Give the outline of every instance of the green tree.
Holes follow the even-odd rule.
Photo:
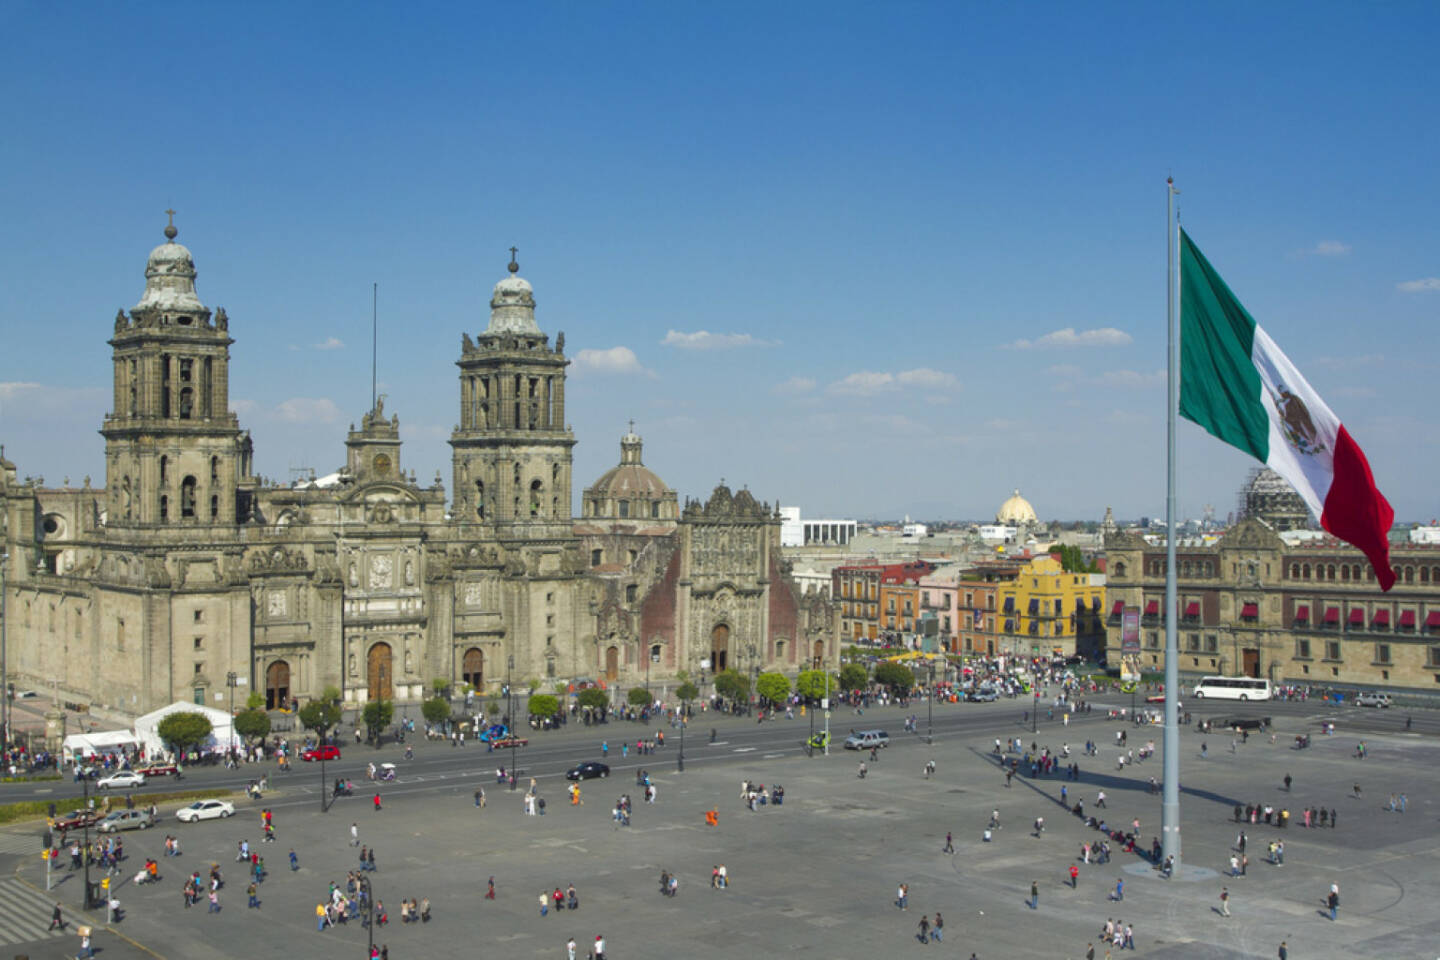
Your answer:
[[[789,681],[784,675],[778,672],[766,672],[759,676],[756,683],[756,690],[760,697],[773,704],[782,704],[788,697],[791,689]]]
[[[868,674],[864,666],[853,662],[842,665],[839,676],[840,687],[844,690],[851,691],[862,689],[868,683]]]
[[[378,747],[378,738],[382,730],[389,726],[393,719],[394,709],[393,701],[381,699],[367,702],[362,712],[362,719],[367,729],[369,738],[376,741]]]
[[[913,687],[915,680],[913,671],[905,665],[886,661],[877,665],[874,674],[875,681],[889,687],[893,693],[898,694],[903,693]]]
[[[248,695],[245,706],[249,709],[263,709],[265,705],[265,696],[262,692],[253,691]]]
[[[740,701],[748,698],[750,687],[749,677],[735,669],[728,669],[716,674],[714,680],[715,690],[722,697],[736,701]]]
[[[445,692],[448,688],[450,684],[447,679],[438,677],[432,679],[431,685],[435,696],[440,697],[444,696]]]
[[[185,711],[170,714],[163,718],[157,726],[157,733],[162,741],[171,745],[173,751],[179,753],[204,741],[213,731],[212,723],[206,715],[198,712]]]
[[[264,710],[252,707],[238,713],[232,721],[236,732],[253,743],[264,739],[271,731],[271,721],[269,716]]]
[[[798,675],[796,686],[796,693],[810,701],[817,701],[838,691],[839,686],[834,677],[821,670],[804,670]]]
[[[699,698],[700,693],[695,684],[687,680],[680,685],[676,691],[676,697],[683,703],[688,703]]]
[[[1087,573],[1098,572],[1097,566],[1092,562],[1087,562],[1079,546],[1059,544],[1051,548],[1052,555],[1057,554],[1064,571],[1075,573]]]
[[[422,715],[427,722],[433,726],[437,726],[448,720],[451,714],[451,708],[449,702],[442,697],[437,696],[423,701],[421,707]]]
[[[648,690],[643,687],[633,687],[628,691],[627,698],[630,705],[637,707],[644,707],[651,702],[651,696]]]
[[[529,713],[533,716],[545,719],[552,718],[559,712],[560,706],[559,700],[556,696],[548,694],[538,694],[530,697],[528,705]]]
[[[340,723],[342,716],[341,708],[338,703],[323,698],[308,703],[301,708],[298,715],[303,726],[316,732],[322,742],[326,735]]]
[[[604,710],[608,705],[608,695],[606,691],[597,687],[591,687],[580,691],[577,698],[580,707],[596,710]]]

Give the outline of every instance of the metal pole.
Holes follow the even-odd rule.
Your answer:
[[[1173,859],[1173,867],[1181,866],[1179,785],[1178,686],[1178,658],[1175,514],[1176,488],[1176,442],[1178,399],[1180,385],[1178,315],[1176,299],[1176,247],[1178,224],[1174,208],[1177,191],[1172,178],[1167,178],[1166,234],[1167,238],[1167,357],[1168,363],[1167,396],[1166,546],[1165,631],[1166,645],[1165,668],[1165,721],[1163,739],[1162,856]]]
[[[3,711],[0,715],[3,720],[3,737],[0,742],[7,746],[12,740],[11,727],[12,711],[8,673],[8,615],[6,577],[9,557],[8,550],[0,550],[0,689],[0,697],[3,697]]]
[[[84,800],[82,810],[84,823],[83,828],[84,848],[82,852],[82,858],[84,865],[84,886],[82,894],[82,909],[88,910],[90,906],[90,882],[89,863],[90,849],[89,845],[90,801],[88,793],[89,777],[87,775],[82,777],[82,794]]]
[[[831,712],[829,698],[829,683],[828,668],[825,672],[826,682],[826,698],[824,706],[825,710],[824,743],[823,751],[825,756],[829,756],[829,722]]]
[[[507,708],[509,716],[510,753],[511,757],[510,768],[510,790],[514,791],[517,787],[518,780],[515,769],[516,746],[515,741],[516,734],[514,729],[515,719],[513,674],[514,659],[513,654],[507,656]]]
[[[927,744],[933,744],[933,702],[935,693],[934,688],[934,664],[931,660],[929,663],[929,689],[927,699]]]
[[[677,772],[684,772],[684,736],[686,724],[685,711],[685,707],[686,701],[682,700],[680,714],[680,750],[677,763]]]

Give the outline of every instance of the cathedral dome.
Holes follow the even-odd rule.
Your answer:
[[[491,314],[487,334],[515,334],[541,336],[541,331],[536,323],[534,315],[535,301],[531,284],[518,275],[518,264],[514,258],[515,251],[512,247],[512,259],[508,266],[510,275],[499,281],[494,287],[491,302]]]
[[[1020,525],[1038,523],[1038,518],[1031,504],[1020,495],[1017,488],[1010,497],[1002,504],[996,516],[996,523]]]
[[[195,288],[196,268],[190,251],[183,245],[176,243],[174,239],[178,232],[172,222],[165,228],[166,242],[154,248],[149,255],[145,271],[146,283],[145,291],[135,310],[144,313],[150,311],[173,313],[205,313],[207,308],[199,301]]]
[[[678,497],[655,473],[644,466],[641,457],[643,440],[633,431],[633,422],[631,430],[621,438],[621,463],[602,474],[583,494],[585,516],[595,518],[647,519],[673,521],[678,513]]]

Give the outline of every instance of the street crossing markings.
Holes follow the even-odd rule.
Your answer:
[[[740,747],[735,749],[731,752],[742,753],[749,752],[753,752],[759,748],[756,747]]]
[[[43,891],[38,891],[16,878],[0,879],[0,943],[16,944],[73,934],[77,918],[67,909],[64,913],[67,922],[65,930],[47,930],[56,898],[47,896]]]

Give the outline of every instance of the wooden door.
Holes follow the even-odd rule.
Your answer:
[[[712,644],[711,655],[712,671],[716,673],[724,671],[728,666],[728,647],[730,631],[728,625],[720,624],[715,627],[712,632]]]
[[[482,650],[473,647],[466,650],[463,656],[462,667],[462,680],[478,692],[483,691],[484,675],[484,655]]]
[[[267,710],[280,709],[288,705],[290,690],[290,669],[288,663],[283,660],[277,660],[267,667],[265,678],[265,697]]]
[[[1243,662],[1242,675],[1254,678],[1259,678],[1259,652],[1258,648],[1245,648],[1242,652]]]
[[[391,699],[393,674],[391,646],[381,641],[370,648],[367,660],[368,700]]]
[[[605,676],[608,683],[613,685],[618,678],[619,656],[618,646],[612,645],[607,648],[605,656]]]

